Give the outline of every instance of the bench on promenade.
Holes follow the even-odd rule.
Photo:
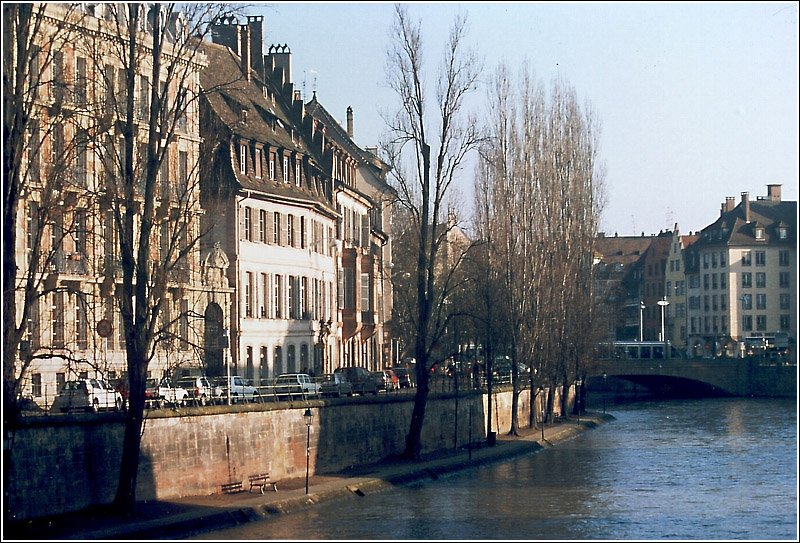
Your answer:
[[[221,485],[221,489],[223,493],[237,493],[243,491],[242,485],[243,485],[242,481],[233,482],[225,483]]]
[[[274,491],[277,492],[277,484],[269,479],[269,473],[263,473],[259,474],[255,474],[248,477],[250,485],[249,493],[255,487],[259,488],[261,493],[263,494],[267,486],[271,485]]]

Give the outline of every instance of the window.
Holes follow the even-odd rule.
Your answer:
[[[299,187],[301,184],[301,164],[300,160],[296,160],[295,171],[295,185]]]
[[[245,144],[240,144],[240,155],[239,159],[240,165],[240,171],[242,174],[246,174],[246,164],[247,148]]]
[[[762,267],[766,265],[766,253],[763,251],[756,251],[755,254],[755,265],[758,266]]]
[[[253,272],[246,272],[245,277],[245,317],[252,317],[253,315],[252,307],[253,307]]]
[[[790,264],[790,254],[788,250],[783,250],[779,251],[779,266],[783,266],[782,267],[791,265]]]
[[[790,315],[780,315],[780,329],[783,330],[789,330],[791,325],[790,323],[791,323]]]
[[[363,312],[372,311],[371,302],[370,273],[361,273],[361,282],[360,286],[361,302],[361,311]]]
[[[287,242],[288,246],[293,247],[295,246],[294,223],[294,216],[290,214],[287,217]]]
[[[759,331],[766,331],[767,329],[767,316],[765,315],[757,315],[756,320],[756,330]]]
[[[299,317],[303,319],[308,319],[308,306],[309,308],[308,299],[308,278],[304,276],[300,278],[300,290],[299,301],[300,305],[299,310]]]
[[[145,76],[140,76],[138,89],[139,93],[137,107],[137,116],[139,120],[146,120],[149,118],[150,108],[149,102],[150,90],[150,85],[149,78]]]
[[[281,241],[281,221],[279,212],[273,212],[273,244],[280,245]]]
[[[53,302],[51,308],[51,325],[52,343],[55,348],[64,348],[64,322],[63,318],[64,314],[64,292],[54,292],[52,295]]]
[[[782,310],[786,310],[790,309],[791,305],[791,297],[789,294],[783,293],[779,296],[780,302],[780,309]]]
[[[710,260],[709,255],[708,253],[704,253],[703,256],[703,268],[705,269],[709,268]]]
[[[745,272],[743,273],[742,274],[742,288],[751,288],[752,286],[752,274],[749,272]]]
[[[244,207],[244,224],[243,226],[244,230],[243,234],[243,238],[248,241],[252,241],[252,208],[248,207]]]
[[[756,288],[766,288],[766,273],[764,272],[757,272],[756,275]]]
[[[265,273],[261,273],[261,291],[262,297],[261,301],[260,316],[263,318],[268,318],[268,310],[270,303],[270,296],[269,275]]]
[[[276,274],[274,284],[274,291],[273,295],[274,301],[274,317],[279,319],[283,317],[283,276]]]
[[[742,330],[746,332],[752,331],[753,329],[752,315],[743,315],[742,318]]]
[[[267,243],[267,212],[263,209],[259,211],[259,241],[262,243]]]
[[[726,267],[726,254],[725,252],[721,252],[720,255],[720,267]]]
[[[742,258],[741,265],[744,266],[751,266],[752,264],[752,258],[751,253],[750,251],[746,251],[742,253]]]
[[[259,374],[260,376],[260,385],[264,385],[268,384],[269,376],[269,370],[268,361],[267,348],[262,346],[260,349]]]
[[[41,373],[34,373],[31,377],[32,395],[35,397],[42,397],[42,378]]]
[[[306,248],[306,222],[305,217],[301,216],[300,219],[300,248]]]
[[[179,151],[178,171],[177,188],[177,192],[176,196],[180,199],[183,199],[186,194],[188,187],[188,178],[189,174],[188,159],[188,153],[185,151]]]
[[[754,236],[756,240],[763,240],[764,238],[764,227],[762,226],[756,226],[754,230]]]
[[[789,288],[790,286],[790,273],[788,272],[780,272],[779,275],[779,284],[780,288]]]
[[[779,239],[783,240],[787,239],[788,235],[788,228],[784,226],[779,226],[777,230]]]
[[[270,153],[269,166],[269,179],[272,181],[276,180],[275,179],[275,160],[274,153]]]
[[[724,290],[725,289],[727,288],[727,274],[725,273],[721,273],[720,276],[720,288]]]
[[[274,351],[274,355],[273,366],[274,364],[273,372],[275,375],[279,375],[284,372],[283,369],[283,365],[282,346],[275,346]]]
[[[703,286],[704,290],[708,290],[710,286],[709,275],[710,274],[704,274],[703,277]]]
[[[256,148],[255,151],[254,159],[255,173],[255,177],[260,179],[262,176],[262,151],[260,148]]]
[[[289,178],[288,157],[283,157],[283,182],[288,184]]]
[[[766,294],[757,294],[756,297],[756,309],[759,310],[766,310],[767,308],[767,299]]]
[[[79,106],[84,106],[86,102],[87,66],[85,58],[77,57],[76,59],[74,89],[74,103]]]
[[[297,309],[296,298],[297,294],[296,277],[294,276],[288,276],[288,318],[293,319],[297,318]]]
[[[709,295],[704,295],[703,300],[703,308],[705,312],[709,312],[710,310],[710,299]]]
[[[741,296],[742,308],[742,310],[751,310],[752,308],[752,295],[750,294],[745,294]]]
[[[88,345],[88,325],[86,303],[80,296],[76,296],[75,311],[75,337],[78,349],[83,350],[87,349]]]
[[[718,274],[714,273],[713,275],[712,273],[712,288],[713,290],[717,290],[718,288]]]

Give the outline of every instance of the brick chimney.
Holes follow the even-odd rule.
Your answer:
[[[348,106],[347,111],[347,134],[350,139],[353,139],[354,132],[353,131],[353,111],[352,107]]]
[[[251,63],[250,54],[251,56],[250,41],[250,27],[247,25],[240,25],[240,51],[241,67],[242,73],[247,81],[250,81],[251,77],[250,73]]]
[[[768,200],[772,202],[781,202],[781,184],[767,184],[767,192]]]
[[[741,201],[743,206],[744,214],[744,219],[746,223],[750,223],[750,209],[749,192],[741,192]]]
[[[247,24],[249,32],[250,44],[250,64],[253,70],[264,80],[263,36],[263,16],[247,16]]]

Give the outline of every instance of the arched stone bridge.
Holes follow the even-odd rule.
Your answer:
[[[743,396],[792,397],[797,395],[797,365],[756,358],[716,358],[708,359],[597,360],[588,370],[587,377],[598,383],[597,378],[601,381],[604,373],[609,377],[614,377],[631,381],[655,391],[680,393],[689,392],[718,395]]]

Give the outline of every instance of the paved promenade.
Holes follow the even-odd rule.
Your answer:
[[[270,487],[262,494],[256,491],[235,493],[188,497],[177,500],[138,502],[130,515],[122,516],[98,509],[16,524],[4,523],[3,540],[39,540],[180,539],[190,535],[262,520],[334,499],[354,499],[395,486],[426,479],[434,479],[443,474],[485,463],[494,462],[553,446],[605,421],[614,419],[611,415],[582,414],[579,422],[574,418],[546,426],[543,441],[541,429],[525,429],[520,436],[497,435],[496,445],[445,450],[426,455],[420,462],[392,459],[331,474],[312,475],[309,480],[309,493],[305,494],[305,477],[278,481],[276,493]]]

